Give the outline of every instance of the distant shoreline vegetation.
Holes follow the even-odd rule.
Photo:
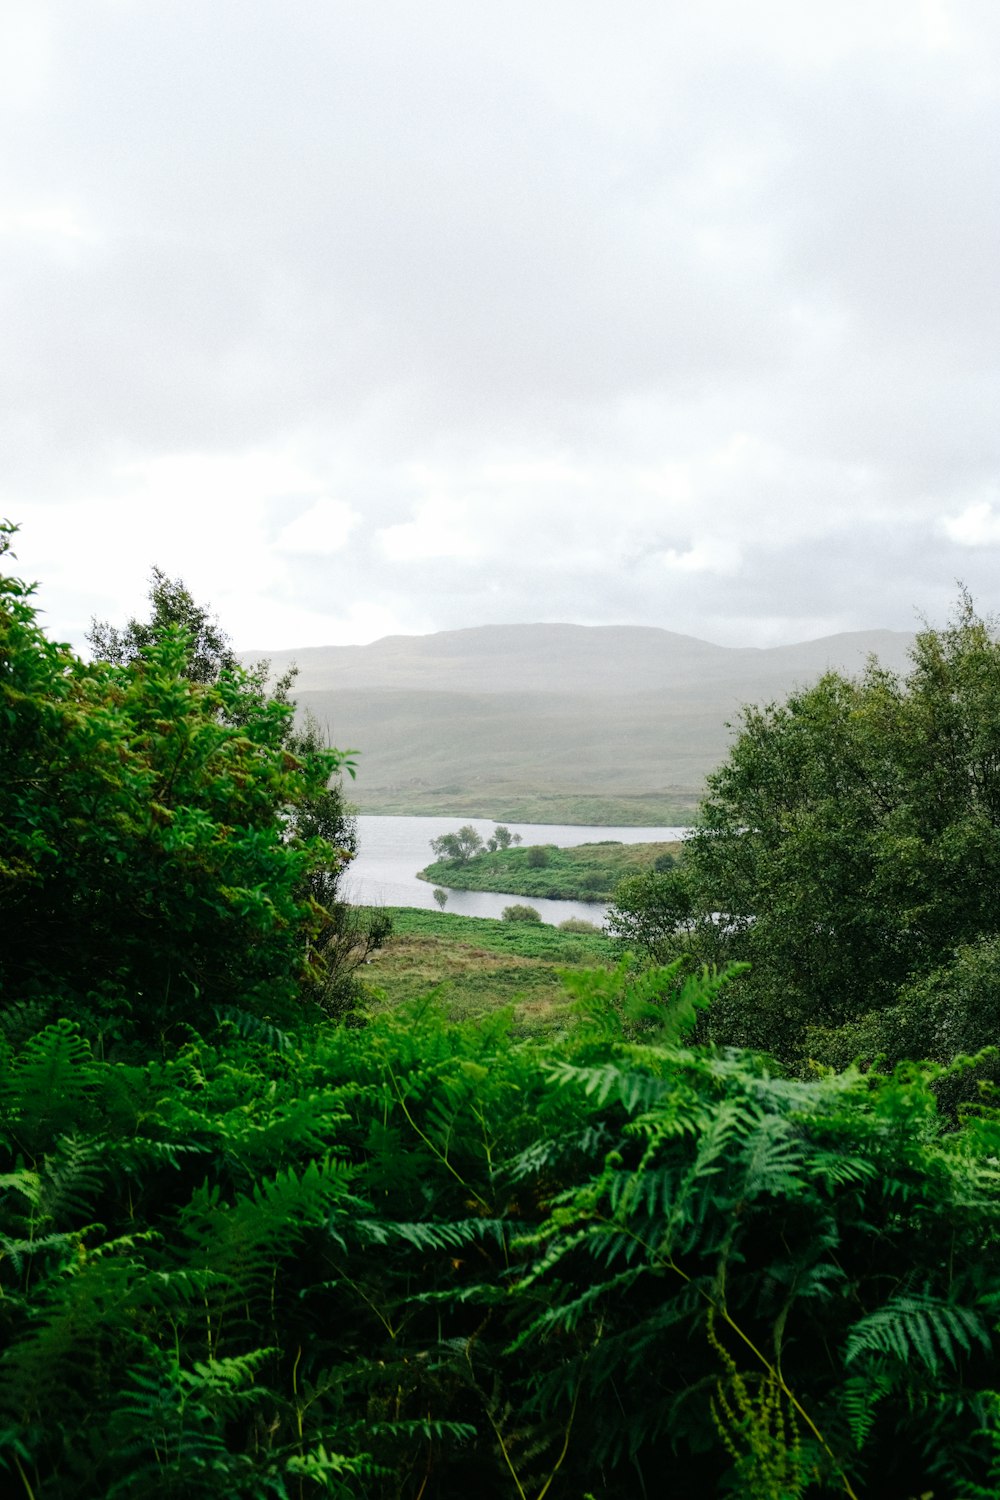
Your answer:
[[[546,899],[609,902],[617,886],[627,877],[671,867],[681,848],[680,842],[629,843],[607,842],[563,848],[548,844],[504,848],[471,853],[464,858],[440,858],[418,873],[418,878],[445,888],[506,893]]]
[[[524,794],[504,789],[451,787],[382,789],[363,786],[364,768],[357,783],[351,786],[352,811],[365,815],[398,816],[445,816],[484,819],[499,822],[586,826],[659,827],[688,826],[692,821],[702,790],[614,796],[539,792]]]

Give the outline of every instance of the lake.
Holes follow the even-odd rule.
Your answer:
[[[487,840],[496,825],[492,820],[441,816],[357,816],[359,853],[344,875],[340,886],[345,899],[355,904],[436,909],[431,883],[416,879],[416,873],[434,860],[430,841],[469,823]],[[504,907],[514,902],[532,904],[545,922],[553,925],[575,916],[601,925],[608,907],[604,903],[544,899],[499,893],[450,890],[446,911],[463,915],[499,918]],[[554,844],[561,847],[606,841],[628,843],[676,841],[688,831],[679,827],[620,827],[510,823],[504,825],[521,835],[523,844]]]

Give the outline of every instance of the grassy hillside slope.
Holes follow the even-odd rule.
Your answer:
[[[523,625],[483,627],[416,637],[393,637],[368,645],[270,653],[275,671],[298,662],[297,701],[314,713],[335,744],[362,750],[359,777],[351,793],[362,812],[449,813],[511,820],[657,822],[685,822],[700,794],[706,773],[725,756],[730,738],[727,726],[744,703],[774,700],[832,668],[857,673],[871,651],[893,670],[903,666],[911,637],[886,631],[842,635],[768,650],[726,647],[651,628]]]

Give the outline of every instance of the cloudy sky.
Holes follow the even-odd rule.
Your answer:
[[[725,643],[762,645],[877,625],[911,630],[919,613],[942,622],[961,578],[984,610],[1000,609],[1000,6],[989,0],[228,0],[5,0],[0,5],[0,513],[20,523],[18,571],[36,579],[52,633],[80,644],[91,614],[121,622],[142,607],[150,564],[182,576],[244,649],[353,642],[495,621],[656,624]]]

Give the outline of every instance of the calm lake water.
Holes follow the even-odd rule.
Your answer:
[[[436,909],[432,884],[416,879],[416,872],[434,860],[430,841],[470,822],[485,840],[497,825],[489,820],[442,816],[418,817],[361,815],[357,818],[359,853],[341,881],[344,897],[355,904],[414,907]],[[554,844],[561,847],[605,841],[628,843],[673,841],[682,838],[687,830],[679,827],[621,827],[511,823],[505,825],[521,836],[523,844]],[[503,908],[513,902],[527,902],[538,910],[544,922],[554,924],[575,916],[600,924],[608,908],[604,903],[550,900],[499,893],[450,890],[446,911],[471,916],[500,918]]]

